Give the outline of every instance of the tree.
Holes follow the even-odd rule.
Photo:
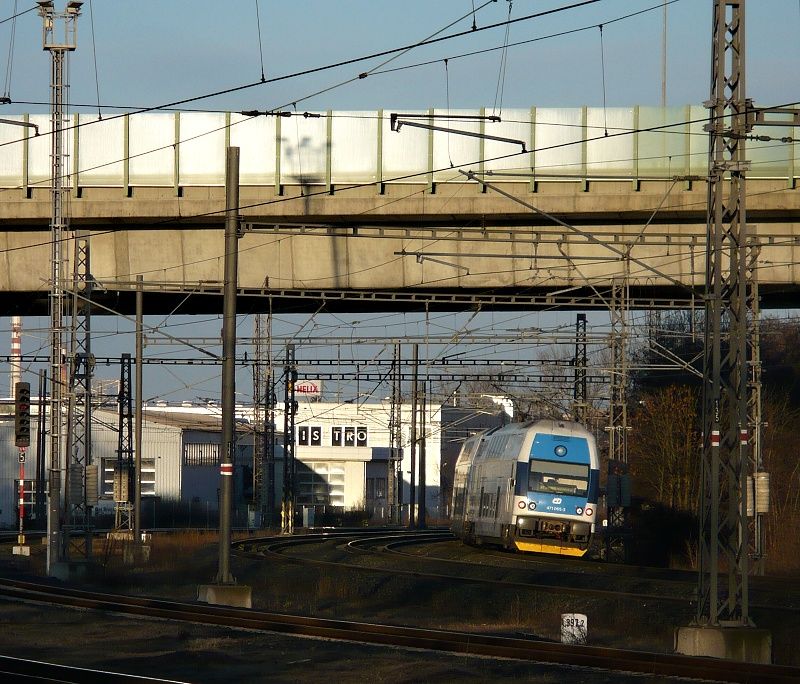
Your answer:
[[[680,385],[671,385],[661,389],[656,389],[641,396],[638,405],[631,415],[632,430],[629,441],[629,458],[632,477],[639,494],[674,509],[693,513],[697,511],[699,484],[699,457],[701,445],[699,422],[699,396],[695,389]]]

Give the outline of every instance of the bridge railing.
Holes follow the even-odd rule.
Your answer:
[[[71,187],[183,187],[224,185],[225,147],[232,144],[241,148],[240,182],[244,185],[266,186],[309,185],[328,186],[395,182],[433,184],[465,181],[458,169],[494,174],[495,180],[522,182],[575,181],[611,179],[641,180],[707,174],[708,135],[702,130],[708,111],[698,106],[662,108],[635,106],[605,109],[600,107],[503,109],[500,122],[447,120],[446,115],[492,115],[491,109],[403,111],[394,113],[435,115],[430,124],[519,141],[523,146],[497,140],[405,126],[398,132],[390,129],[390,110],[301,113],[288,117],[195,112],[127,114],[100,120],[94,115],[72,115],[68,135],[70,183]],[[27,127],[23,139],[17,126],[0,127],[0,188],[24,188],[50,185],[50,127],[48,115],[23,115],[12,118],[38,124],[40,135],[34,138]],[[750,177],[786,179],[793,186],[798,153],[793,142],[781,142],[780,138],[792,138],[792,127],[767,130],[771,141],[747,141],[748,156],[752,162]]]

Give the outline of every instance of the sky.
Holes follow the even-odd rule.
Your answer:
[[[346,110],[503,107],[549,107],[661,105],[664,0],[598,0],[589,4],[574,0],[404,0],[398,3],[387,0],[231,0],[222,3],[205,0],[88,0],[78,21],[78,50],[70,57],[71,110],[79,112],[132,110],[194,99],[180,107],[207,110],[279,109],[297,103],[298,110]],[[791,103],[800,100],[800,40],[800,1],[770,0],[747,5],[747,93],[759,105]],[[276,334],[397,335],[399,329],[444,334],[465,328],[486,332],[515,328],[574,329],[574,314],[520,313],[509,315],[448,315],[434,321],[408,315],[317,317],[313,320],[284,317],[276,321]],[[670,0],[667,6],[667,105],[699,104],[708,99],[712,0]],[[0,106],[0,115],[49,111],[49,56],[41,46],[41,19],[34,10],[0,25],[0,59],[5,66],[3,92],[13,103]],[[186,369],[161,367],[145,369],[146,398],[178,401],[220,396],[218,368]],[[96,354],[112,356],[134,351],[130,320],[104,316],[94,320]],[[172,317],[147,318],[147,323],[179,335],[217,336],[222,325],[219,317]],[[464,36],[303,76],[290,75],[463,31]],[[27,319],[22,352],[33,353],[46,343],[46,319]],[[506,20],[574,5],[581,6],[514,23],[507,30],[510,47],[503,59],[506,27],[473,31]],[[0,4],[0,20],[31,8],[32,2],[6,0]],[[252,388],[243,371],[236,377],[240,401],[249,402]],[[240,334],[250,336],[253,322],[242,316]],[[9,339],[9,319],[1,318],[0,335]],[[98,375],[113,379],[119,371],[98,367]],[[169,348],[150,346],[146,354],[169,353]],[[365,388],[352,383],[343,390],[354,395]],[[241,90],[209,98],[203,96],[241,86]],[[605,323],[592,313],[589,325]]]
[[[458,55],[504,45],[505,27],[471,33],[473,19],[478,28],[514,19],[574,4],[581,0],[405,0],[399,3],[388,0],[230,0],[224,3],[205,0],[92,0],[84,3],[78,27],[78,47],[71,61],[71,102],[97,105],[98,91],[101,105],[132,107],[156,106],[260,81],[262,68],[268,80],[416,43],[434,34],[441,36],[468,31],[463,37],[306,76],[256,86],[233,94],[193,102],[190,106],[205,109],[274,109],[296,101],[308,110],[442,107],[449,101],[452,107],[491,106],[499,96],[501,50],[466,58]],[[509,107],[602,105],[604,94],[608,106],[661,104],[663,0],[597,0],[591,4],[510,25],[508,42],[537,41],[508,49],[502,103]],[[800,74],[793,66],[800,57],[800,6],[796,0],[771,0],[747,5],[748,94],[758,102],[776,104],[793,100],[800,84]],[[667,6],[667,104],[698,104],[708,99],[712,0],[676,0]],[[27,104],[6,106],[8,112],[47,110],[49,62],[41,47],[41,19],[34,10],[16,20],[11,79],[5,78],[5,88],[13,101]],[[312,94],[371,70],[393,57],[384,70],[435,60],[435,64],[370,76],[307,99]],[[0,25],[0,56],[7,65],[12,21]],[[30,7],[34,3],[3,1],[0,19]],[[603,24],[602,55],[599,24]],[[546,38],[569,30],[574,33]]]

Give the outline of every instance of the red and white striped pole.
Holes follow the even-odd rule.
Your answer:
[[[24,485],[25,471],[26,449],[22,446],[19,450],[19,478],[18,499],[19,525],[18,544],[23,545],[25,544],[24,528],[23,524],[24,518]]]
[[[22,320],[18,315],[11,318],[11,327],[12,331],[11,342],[10,382],[10,396],[14,396],[16,384],[21,380],[21,342]]]

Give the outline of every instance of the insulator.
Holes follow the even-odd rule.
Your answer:
[[[761,514],[769,513],[769,499],[770,477],[769,472],[756,472],[755,483],[755,509],[756,513]]]

